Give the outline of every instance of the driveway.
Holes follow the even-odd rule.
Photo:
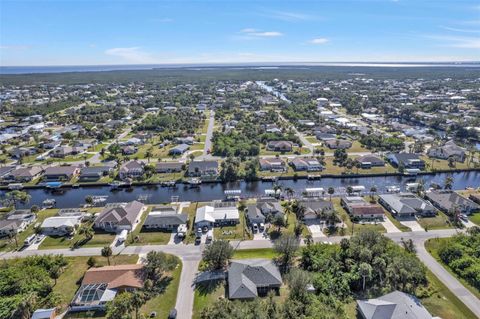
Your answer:
[[[323,228],[319,221],[306,221],[305,223],[309,230],[312,236],[317,238],[320,237],[327,237],[323,232],[322,230]]]
[[[200,260],[200,256],[194,258],[190,257],[182,258],[182,263],[183,263],[181,275],[181,279],[179,285],[176,302],[177,318],[180,319],[192,319],[194,296],[195,288],[195,284],[194,284]]]
[[[424,228],[415,220],[399,220],[400,223],[405,226],[409,227],[411,230],[412,231],[424,231]]]
[[[392,233],[401,232],[393,223],[389,218],[385,217],[383,222],[381,222],[382,225],[385,229],[387,233]]]

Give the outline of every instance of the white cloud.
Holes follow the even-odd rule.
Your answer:
[[[326,38],[315,38],[311,40],[308,42],[311,44],[321,45],[319,44],[325,44],[330,41]]]
[[[476,49],[480,49],[480,38],[478,37],[471,37],[449,36],[437,35],[434,35],[426,37],[436,40],[445,42],[445,46],[457,48]]]
[[[445,30],[456,32],[469,33],[480,33],[480,30],[468,29],[456,28],[445,26],[441,26],[439,27]]]
[[[3,50],[19,51],[26,50],[31,48],[31,46],[27,45],[2,45],[1,47],[0,45],[0,49]]]
[[[246,28],[239,31],[247,37],[254,38],[264,38],[275,37],[279,37],[283,36],[283,33],[276,31],[265,31],[259,30],[252,28]]]
[[[314,16],[307,14],[295,12],[283,11],[270,11],[263,15],[264,16],[279,20],[291,22],[302,21],[312,20],[316,19]]]
[[[140,47],[128,47],[124,48],[112,48],[105,51],[105,54],[108,55],[122,58],[125,62],[132,63],[145,64],[158,62],[152,57],[150,53],[142,51]]]

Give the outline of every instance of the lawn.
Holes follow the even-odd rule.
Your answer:
[[[255,249],[235,250],[233,257],[231,258],[234,259],[243,259],[260,258],[275,259],[278,255],[278,254],[274,249],[270,248],[265,248],[267,249]]]
[[[64,310],[77,291],[82,278],[88,268],[87,263],[88,257],[70,257],[66,259],[70,262],[59,278],[56,285],[53,289],[54,292],[58,293],[61,299],[60,301],[60,305]],[[111,257],[111,265],[130,264],[137,263],[138,255],[119,255],[117,256]],[[103,266],[107,265],[107,259],[102,257],[95,257],[98,266]]]
[[[466,161],[463,163],[459,162],[455,162],[455,163],[454,167],[450,167],[447,160],[434,159],[430,158],[427,156],[421,156],[421,159],[424,160],[427,166],[427,170],[429,171],[436,170],[447,170],[460,169],[464,169],[468,168],[467,162]]]
[[[476,297],[480,299],[480,291],[471,285],[465,280],[452,271],[440,258],[438,254],[438,250],[441,244],[449,241],[449,238],[434,238],[436,239],[431,239],[425,242],[425,246],[428,252],[453,276],[462,283],[462,285],[475,295]]]
[[[480,226],[480,213],[478,213],[471,215],[469,218],[473,223],[475,223],[475,224]]]
[[[338,175],[350,173],[351,174],[376,174],[395,173],[396,169],[386,162],[384,167],[373,167],[369,169],[358,169],[354,167],[349,171],[346,167],[341,167],[333,164],[334,157],[329,156],[325,158],[325,170],[322,171],[322,174],[327,174]],[[352,160],[356,158],[356,156],[351,156]]]
[[[240,211],[240,216],[239,218],[241,222],[234,226],[214,227],[214,239],[231,240],[238,240],[249,239],[249,233],[245,229],[245,220],[244,213]]]
[[[344,227],[343,235],[350,235],[354,234],[359,233],[366,230],[372,230],[377,232],[384,233],[385,229],[381,224],[377,223],[367,223],[363,224],[359,223],[353,223],[350,218],[350,217],[343,207],[341,206],[340,202],[340,198],[332,198],[332,202],[334,207],[334,210],[339,213],[339,216],[344,223],[346,227]],[[337,232],[328,235],[342,235],[341,228],[339,232],[337,229]]]
[[[385,215],[400,231],[405,232],[410,232],[411,230],[410,228],[406,226],[401,223],[395,218],[392,216],[390,212],[384,209]],[[383,206],[382,207],[383,209]]]
[[[361,143],[357,141],[353,141],[352,146],[346,151],[349,152],[369,152],[371,151],[361,145]]]
[[[17,249],[15,248],[21,248],[25,239],[29,236],[35,233],[35,229],[34,228],[36,224],[41,224],[45,218],[51,217],[57,214],[58,209],[47,209],[39,211],[37,215],[37,220],[30,225],[27,229],[17,235],[18,247],[16,247],[14,239],[10,241],[7,239],[0,239],[0,251],[7,251]]]
[[[213,303],[217,300],[221,298],[225,297],[225,280],[218,280],[205,285],[197,286],[195,290],[194,297],[193,313],[192,318],[195,319],[199,319],[202,311],[204,308]]]
[[[314,136],[306,136],[306,138],[305,136],[306,140],[313,144],[316,144],[321,142]]]
[[[452,227],[447,216],[443,213],[439,211],[436,217],[423,217],[425,218],[420,217],[418,218],[418,222],[423,228],[428,230],[439,229],[445,229],[452,228]]]
[[[179,259],[179,264],[176,269],[169,274],[168,275],[172,277],[172,279],[165,291],[165,292],[150,300],[140,309],[141,313],[148,317],[151,312],[155,311],[158,318],[167,318],[168,315],[171,309],[175,308],[176,301],[178,289],[179,284],[181,275],[182,268],[182,264]]]
[[[129,234],[127,242],[130,245],[142,245],[163,244],[167,244],[171,236],[171,232],[149,231],[143,231],[142,227],[152,207],[149,207],[146,212],[144,212],[141,218],[141,222],[137,226],[134,231]]]

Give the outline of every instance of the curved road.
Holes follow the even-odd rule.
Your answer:
[[[178,256],[182,261],[183,265],[180,283],[177,295],[176,307],[179,319],[190,319],[192,314],[194,295],[194,281],[201,258],[202,250],[204,246],[200,246],[179,244],[180,245],[159,245],[137,246],[118,247],[114,249],[113,254],[121,254],[125,255],[140,254],[145,254],[151,251],[160,251]],[[457,234],[457,230],[451,229],[438,230],[396,233],[389,233],[383,234],[387,237],[398,243],[403,239],[412,239],[417,249],[417,254],[420,260],[477,316],[480,318],[480,300],[467,289],[428,253],[424,246],[425,241],[429,239],[450,237]],[[97,248],[80,248],[75,250],[65,249],[41,250],[27,250],[16,252],[3,253],[0,257],[4,259],[46,254],[62,254],[68,257],[81,256],[97,256],[101,255],[101,247]],[[231,241],[231,245],[236,249],[248,249],[269,248],[273,247],[273,242],[269,240],[248,240],[246,241]],[[326,241],[335,243],[339,243],[342,238],[347,238],[349,237],[328,237],[330,238],[320,237],[314,238],[314,242],[321,242]]]

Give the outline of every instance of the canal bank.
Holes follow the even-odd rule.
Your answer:
[[[434,184],[443,186],[448,175],[453,178],[453,189],[460,190],[469,187],[475,188],[480,187],[480,171],[476,170],[469,171],[459,171],[444,173],[429,173],[416,176],[404,176],[399,174],[374,176],[337,176],[331,177],[323,176],[319,180],[297,179],[280,179],[276,182],[264,182],[260,181],[250,182],[242,181],[227,183],[204,183],[194,188],[186,184],[179,184],[175,187],[164,187],[154,184],[135,184],[130,187],[113,190],[106,184],[100,185],[96,184],[74,188],[70,187],[63,187],[59,189],[36,188],[25,188],[24,190],[30,194],[31,200],[25,207],[36,205],[41,206],[44,199],[55,199],[58,208],[77,207],[83,205],[87,196],[101,196],[106,197],[106,202],[126,202],[141,199],[146,203],[151,204],[170,202],[172,198],[181,201],[207,201],[225,199],[225,190],[241,190],[241,197],[257,197],[264,196],[266,190],[272,189],[274,184],[278,184],[283,188],[290,188],[297,194],[301,194],[307,188],[323,188],[327,190],[330,186],[335,189],[336,194],[340,194],[345,191],[348,186],[364,186],[368,192],[372,186],[376,187],[378,193],[386,192],[387,186],[400,186],[403,191],[406,184],[422,180],[426,188]],[[9,190],[0,191],[1,197]]]

